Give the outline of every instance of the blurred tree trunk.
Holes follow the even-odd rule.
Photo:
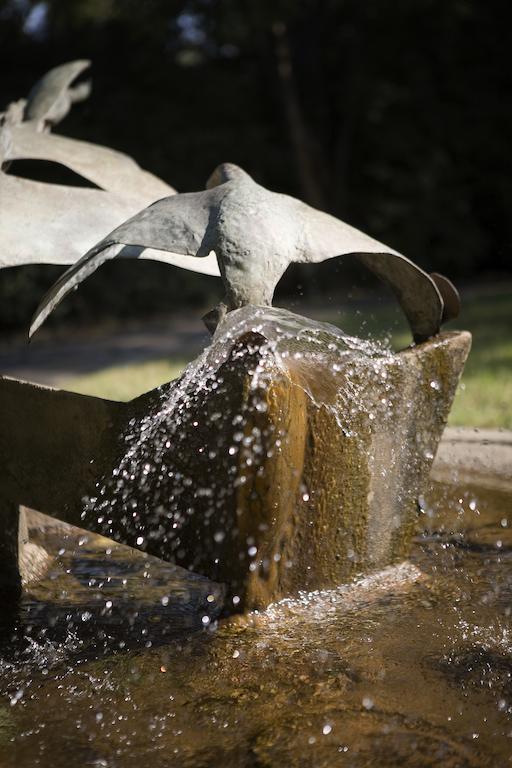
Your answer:
[[[325,209],[325,196],[320,181],[321,175],[319,165],[319,151],[315,152],[313,145],[299,100],[294,76],[292,59],[286,25],[282,21],[277,21],[272,24],[277,71],[283,98],[285,114],[291,143],[293,147],[297,171],[303,198],[312,206]]]
[[[354,151],[354,140],[360,118],[364,87],[362,42],[362,35],[364,27],[361,19],[359,24],[351,26],[349,35],[344,39],[344,72],[339,74],[342,78],[342,89],[337,102],[338,121],[336,126],[337,139],[335,144],[330,183],[330,196],[333,212],[344,217],[348,215],[350,203],[349,198],[349,191],[351,186],[352,162]],[[355,13],[361,18],[361,11],[356,9]]]

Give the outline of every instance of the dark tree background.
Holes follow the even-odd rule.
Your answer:
[[[88,101],[76,106],[57,130],[124,150],[183,192],[201,188],[215,165],[227,160],[240,164],[266,186],[298,196],[344,219],[410,256],[430,271],[439,270],[458,280],[498,278],[511,273],[512,231],[512,80],[509,0],[187,0],[0,0],[0,105],[26,94],[35,80],[50,67],[73,58],[92,58],[93,94]],[[213,283],[157,264],[125,264],[108,264],[67,307],[76,314],[101,307],[120,313],[164,309],[177,301],[207,302]],[[23,322],[56,272],[49,268],[6,270],[0,275],[1,323]]]

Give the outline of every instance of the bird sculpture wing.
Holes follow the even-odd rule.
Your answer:
[[[353,254],[369,269],[393,290],[408,320],[415,340],[422,341],[438,333],[442,321],[458,315],[458,294],[450,282],[441,276],[437,276],[437,281],[404,256],[330,215],[311,208],[300,202],[295,211],[301,219],[301,233],[296,261],[304,263],[309,262],[319,262],[339,256]],[[445,312],[444,294],[451,308],[450,312]]]
[[[461,305],[460,296],[457,290],[451,281],[444,275],[437,273],[431,273],[430,277],[435,283],[443,299],[443,309],[442,324],[458,317]]]
[[[56,67],[45,74],[33,87],[28,97],[25,112],[25,119],[38,121],[51,118],[52,112],[62,95],[67,91],[74,80],[92,64],[89,60],[76,60]],[[82,89],[77,92],[76,97],[72,96],[70,101],[75,101],[88,96],[88,89]],[[59,114],[60,119],[65,116]]]
[[[113,194],[102,190],[47,184],[20,178],[0,172],[0,268],[19,266],[31,264],[53,264],[68,265],[76,263],[83,254],[99,241],[104,233],[110,231],[140,210],[140,200]],[[204,274],[220,276],[216,259],[213,255],[200,260],[190,256],[136,247],[123,247],[118,255],[124,258],[140,258],[161,261]]]
[[[93,247],[69,269],[64,273],[43,298],[34,315],[29,333],[31,337],[48,316],[64,297],[105,262],[119,256],[123,257],[126,249],[118,246],[128,246],[130,257],[144,258],[145,249],[151,249],[151,258],[186,267],[197,256],[202,258],[196,271],[219,275],[218,265],[214,271],[213,262],[217,258],[212,253],[214,241],[210,226],[211,212],[216,198],[222,196],[222,187],[217,190],[176,195],[162,199],[140,212],[118,227]],[[206,261],[207,269],[200,268]],[[178,263],[180,259],[188,263]]]
[[[54,134],[37,132],[32,129],[30,123],[0,127],[0,138],[2,162],[6,163],[26,159],[58,163],[65,166],[102,189],[124,196],[140,198],[139,208],[174,193],[174,189],[156,176],[144,170],[129,156],[106,147]]]

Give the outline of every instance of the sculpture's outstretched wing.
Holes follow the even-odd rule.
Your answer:
[[[104,233],[113,230],[119,222],[123,222],[140,210],[140,200],[120,196],[100,190],[53,185],[23,179],[0,172],[0,268],[34,264],[73,264],[100,239]],[[213,255],[200,260],[186,255],[165,253],[147,248],[123,247],[118,255],[124,258],[138,258],[162,261],[187,269],[214,276],[220,276],[216,259]]]
[[[177,195],[160,200],[137,214],[116,229],[90,250],[76,263],[60,277],[44,297],[34,315],[29,333],[31,337],[48,316],[64,297],[106,261],[124,255],[124,250],[114,246],[131,246],[131,257],[144,257],[145,249],[154,249],[159,252],[157,259],[181,266],[178,260],[197,256],[215,258],[210,253],[213,248],[214,242],[209,228],[211,209],[216,197],[221,197],[223,192],[221,186],[217,190]],[[203,271],[199,265],[197,271]],[[208,269],[207,274],[214,273]]]
[[[429,275],[404,256],[330,215],[316,210],[300,202],[295,209],[301,220],[301,236],[298,248],[298,256],[294,261],[303,262],[319,262],[342,255],[354,254],[369,269],[393,290],[408,320],[415,340],[420,341],[427,339],[438,332],[443,318],[443,301],[442,294],[435,282]]]
[[[53,122],[57,122],[64,117],[67,112],[67,107],[59,105],[59,100],[65,95],[73,81],[85,70],[91,66],[90,60],[76,60],[56,67],[45,74],[34,86],[29,94],[25,111],[25,120],[47,120]],[[88,94],[88,89],[81,88],[74,93],[69,92],[69,103],[85,98]]]
[[[139,201],[120,197],[102,190],[49,184],[16,177],[8,174],[0,173],[0,268],[43,263],[68,265],[77,261],[81,255],[108,231],[137,211],[140,207]]]
[[[139,208],[163,197],[173,194],[175,190],[159,178],[144,170],[129,156],[106,147],[53,134],[36,132],[27,122],[12,126],[5,126],[0,132],[0,138],[3,150],[3,162],[26,159],[48,161],[61,164],[103,189],[125,196],[129,196],[140,200]]]

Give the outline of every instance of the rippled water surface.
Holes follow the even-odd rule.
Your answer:
[[[30,588],[10,626],[6,617],[0,667],[0,766],[22,768],[30,766],[191,766],[390,766],[508,766],[512,755],[512,572],[511,497],[506,492],[436,485],[424,500],[420,523],[425,533],[417,539],[410,562],[331,591],[281,603],[247,619],[215,620],[222,606],[222,587],[97,536],[48,528],[37,536],[56,557],[45,578]]]

